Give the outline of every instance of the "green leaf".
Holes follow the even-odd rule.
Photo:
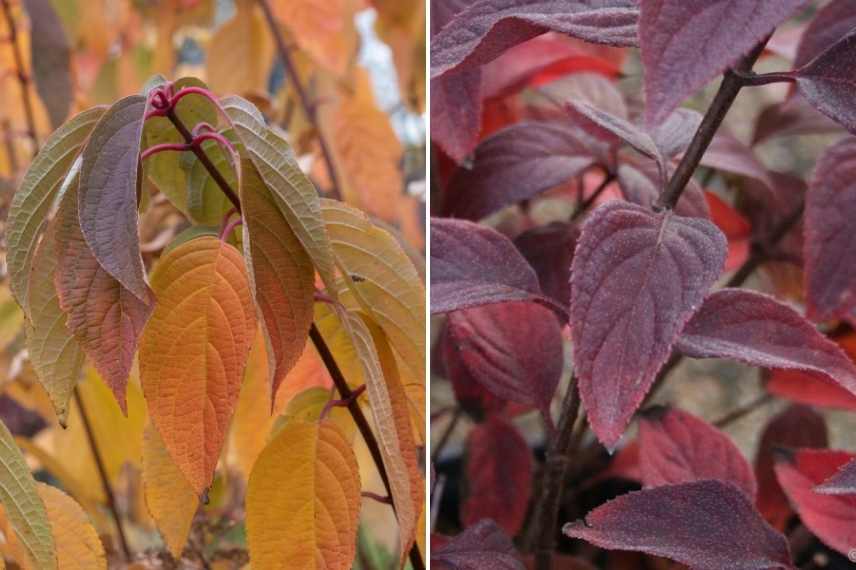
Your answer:
[[[183,153],[187,159],[187,186],[186,190],[187,212],[196,224],[219,225],[222,221],[224,216],[233,206],[201,161],[193,153]],[[236,174],[228,154],[216,141],[206,141],[202,144],[202,148],[211,162],[232,188],[237,188],[238,184]]]
[[[28,291],[31,281],[29,274],[33,255],[40,235],[46,224],[47,217],[65,177],[96,123],[104,113],[107,107],[96,107],[80,113],[50,135],[44,146],[33,161],[13,199],[8,216],[8,250],[7,261],[12,293],[25,312],[29,314],[27,303]]]
[[[5,424],[0,421],[0,499],[6,512],[6,516],[38,570],[52,570],[57,568],[54,542],[46,509],[38,493],[35,483],[24,458]]]

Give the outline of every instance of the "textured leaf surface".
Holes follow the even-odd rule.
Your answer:
[[[277,205],[314,263],[315,267],[327,286],[329,294],[335,292],[334,266],[331,248],[321,216],[320,200],[313,185],[300,169],[291,148],[283,138],[265,125],[262,115],[251,103],[239,97],[227,97],[220,102],[233,123],[237,135],[264,182],[273,194]]]
[[[243,248],[248,267],[251,287],[259,311],[267,345],[268,367],[270,378],[271,394],[275,394],[289,371],[293,368],[303,351],[313,318],[314,268],[310,258],[277,205],[274,197],[265,185],[252,163],[243,161],[240,194],[243,217]]]
[[[85,511],[69,496],[55,487],[42,483],[37,483],[37,492],[44,504],[51,527],[56,553],[57,567],[61,570],[107,570],[107,563],[102,542]]]
[[[792,568],[787,540],[763,520],[743,492],[729,483],[709,480],[660,487],[626,494],[606,503],[588,514],[585,520],[566,524],[563,530],[566,535],[582,539],[602,548],[638,551],[667,558],[700,570],[720,570],[724,568],[757,569]]]
[[[604,145],[578,128],[566,123],[523,122],[511,126],[498,132],[486,139],[477,147],[472,168],[464,166],[458,168],[444,191],[443,212],[446,216],[468,219],[476,221],[507,206],[532,198],[571,179],[593,164],[599,154],[605,154]]]
[[[644,414],[640,422],[639,441],[639,457],[643,483],[651,487],[710,479],[731,483],[738,487],[752,500],[756,496],[757,485],[751,468],[739,450],[727,435],[695,416],[677,409],[655,408]]]
[[[819,111],[843,126],[852,133],[856,134],[856,110],[854,110],[852,93],[856,82],[854,78],[854,53],[856,53],[856,31],[852,30],[796,72],[797,86],[804,97]]]
[[[210,235],[183,243],[162,257],[154,269],[151,279],[158,303],[143,333],[140,350],[141,379],[152,419],[172,457],[197,493],[201,493],[210,485],[239,392],[244,369],[256,330],[256,317],[243,258],[235,248]]]
[[[854,459],[844,465],[832,476],[816,489],[819,493],[834,495],[856,495],[856,459]]]
[[[254,567],[277,569],[313,570],[317,569],[344,570],[351,568],[356,548],[356,533],[361,500],[359,470],[351,445],[334,424],[329,422],[315,423],[292,422],[287,424],[263,451],[256,462],[249,480],[246,497],[247,523],[247,537],[251,562]]]
[[[199,504],[199,499],[192,487],[173,460],[153,424],[149,423],[146,427],[143,440],[142,466],[145,501],[148,509],[171,554],[178,560],[181,554],[188,537],[193,519]]]
[[[805,282],[808,316],[819,322],[844,315],[856,305],[856,237],[850,229],[853,217],[856,213],[856,186],[853,182],[856,171],[856,137],[847,137],[827,149],[819,159],[806,196],[806,204],[804,234]]]
[[[548,31],[555,31],[592,42],[618,46],[636,46],[638,10],[635,0],[590,0],[570,1],[542,0],[481,0],[472,3],[459,13],[431,41],[431,76],[436,77],[453,70],[482,65],[494,59],[507,49]]]
[[[469,493],[462,507],[461,519],[465,527],[475,525],[480,519],[493,519],[509,536],[514,536],[521,530],[526,514],[532,489],[533,459],[529,446],[515,427],[506,420],[498,416],[492,416],[484,423],[477,424],[467,438],[466,474]]]
[[[555,222],[547,225],[536,227],[521,234],[514,239],[514,244],[535,271],[538,277],[541,289],[544,293],[560,304],[567,303],[570,298],[570,270],[578,233],[576,226],[561,222]]]
[[[847,0],[832,0],[815,14],[810,23],[801,36],[794,61],[794,67],[801,67],[809,62],[856,27],[856,13],[853,9],[852,3]]]
[[[40,497],[26,461],[14,441],[4,423],[0,422],[0,453],[3,459],[0,463],[0,501],[5,509],[6,515],[33,563],[40,569],[50,570],[57,568],[54,539],[51,533],[51,526],[45,506]]]
[[[470,222],[459,220],[432,218],[430,223],[431,231],[431,313],[441,313],[500,302],[542,298],[537,276],[508,238],[489,228]]]
[[[659,124],[683,101],[728,67],[734,64],[747,52],[804,4],[807,0],[783,0],[775,2],[735,0],[642,0],[640,4],[639,39],[643,62],[646,103],[646,122],[650,125]]]
[[[7,241],[8,251],[7,260],[11,289],[16,299],[28,315],[29,309],[26,304],[27,290],[31,283],[29,272],[38,239],[46,222],[47,216],[66,175],[95,125],[104,113],[106,107],[95,107],[79,114],[51,134],[31,164],[14,196],[7,219]]]
[[[528,302],[506,302],[452,312],[448,317],[448,332],[452,347],[472,378],[500,398],[524,404],[535,405],[548,419],[551,402],[563,370],[563,342],[559,323],[551,311],[537,304]]]
[[[78,220],[78,193],[76,185],[72,184],[63,200],[56,218],[56,244],[58,263],[55,282],[61,308],[68,316],[66,325],[112,390],[123,412],[127,412],[126,387],[136,351],[140,334],[153,309],[154,299],[145,304],[104,270],[92,253],[82,234]]]
[[[846,556],[856,542],[856,495],[829,495],[816,492],[815,488],[830,478],[843,466],[854,459],[854,455],[846,452],[829,450],[803,449],[792,453],[786,452],[778,456],[775,468],[779,482],[800,516],[802,523],[827,545]]]
[[[108,109],[96,125],[84,150],[80,178],[79,201],[79,214],[82,231],[93,253],[105,270],[142,301],[148,301],[150,293],[146,280],[139,246],[137,200],[138,165],[146,102],[144,96],[134,95],[120,100]]]
[[[683,327],[700,305],[709,288],[718,277],[725,261],[726,240],[719,230],[709,221],[666,213],[655,214],[641,207],[621,202],[610,202],[596,209],[584,225],[573,261],[571,315],[575,362],[581,393],[594,431],[608,447],[614,447],[669,354]]]
[[[856,394],[856,368],[841,348],[823,335],[810,323],[792,308],[767,295],[740,289],[723,289],[710,295],[683,330],[677,346],[683,354],[697,358],[730,358],[755,366],[800,370],[821,374]]]
[[[464,531],[440,547],[431,549],[431,567],[441,570],[478,570],[484,568],[491,568],[497,570],[524,570],[524,566],[511,540],[493,520],[482,520]]]
[[[457,162],[462,162],[471,152],[477,144],[482,123],[481,80],[481,70],[476,68],[431,79],[430,86],[431,108],[431,138],[452,158]]]
[[[619,165],[617,171],[617,180],[624,196],[629,201],[649,208],[654,205],[663,186],[659,166],[654,162],[642,157],[625,157]],[[674,210],[678,215],[690,217],[710,218],[710,212],[703,190],[692,178],[683,193]],[[674,170],[669,168],[670,173]]]
[[[36,89],[48,113],[53,128],[59,127],[67,118],[74,96],[71,69],[71,48],[61,21],[50,0],[26,0],[24,4],[30,20],[30,47],[32,67],[32,74],[35,80]]]

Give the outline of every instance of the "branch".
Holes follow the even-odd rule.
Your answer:
[[[33,145],[33,151],[32,156],[35,157],[39,151],[39,145],[36,131],[33,107],[28,87],[29,79],[26,73],[23,58],[18,40],[18,34],[16,24],[12,12],[10,0],[0,0],[9,32],[8,40],[12,49],[16,72],[21,91],[21,95],[27,126],[28,135],[32,141]]]
[[[317,105],[312,102],[299,76],[298,72],[271,8],[268,0],[257,0],[265,16],[270,31],[274,38],[278,52],[287,73],[291,79],[291,84],[294,88],[306,116],[316,132],[321,150],[325,160],[332,187],[331,197],[338,199],[341,195],[339,178],[331,149],[320,127],[317,112]]]
[[[615,180],[615,175],[607,170],[606,175],[600,184],[589,197],[578,204],[569,221],[573,222],[578,219],[581,215],[585,213],[607,188],[609,184]],[[580,188],[582,188],[582,180],[580,180]]]

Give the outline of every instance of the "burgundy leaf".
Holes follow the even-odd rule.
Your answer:
[[[639,423],[639,455],[642,479],[645,486],[652,487],[710,479],[733,483],[751,498],[755,497],[757,485],[750,465],[727,435],[700,419],[684,411],[662,407],[646,410]]]
[[[853,459],[842,467],[831,477],[816,489],[818,493],[833,495],[856,495],[856,459]]]
[[[96,125],[82,154],[79,194],[79,215],[82,232],[94,255],[103,268],[141,301],[148,303],[151,293],[147,284],[139,245],[137,199],[139,154],[146,104],[145,96],[133,95],[120,100],[110,107]]]
[[[435,547],[432,539],[431,558],[431,568],[442,570],[482,570],[488,568],[495,570],[526,570],[510,539],[494,521],[488,519],[479,522],[439,547]]]
[[[663,123],[654,128],[651,132],[651,136],[664,157],[670,158],[684,152],[689,145],[702,120],[702,115],[696,111],[684,108],[678,108],[667,117]]]
[[[618,46],[631,46],[636,44],[638,11],[635,0],[479,0],[460,12],[431,40],[431,77],[437,77],[455,69],[470,68],[488,63],[509,48],[549,31],[555,31],[596,43]]]
[[[438,361],[443,368],[442,373],[451,383],[456,400],[463,410],[475,417],[499,413],[505,410],[507,402],[494,395],[474,378],[450,336],[448,322],[439,333],[437,344],[439,358]]]
[[[664,557],[690,566],[695,570],[721,570],[725,568],[746,570],[793,569],[787,539],[769,526],[760,516],[744,493],[732,484],[711,480],[659,487],[626,494],[606,503],[588,514],[585,521],[566,524],[563,530],[566,535],[585,540],[601,548],[637,551]]]
[[[536,406],[548,419],[550,405],[563,369],[563,342],[558,320],[550,310],[538,304],[527,302],[507,302],[452,312],[448,317],[448,330],[449,338],[472,378],[502,399]]]
[[[526,300],[539,300],[555,308],[555,304],[541,294],[537,276],[509,239],[490,228],[462,220],[431,218],[431,313],[443,313],[493,303]]]
[[[493,519],[508,535],[513,536],[519,532],[524,522],[532,489],[532,476],[533,466],[532,453],[526,442],[515,427],[506,420],[497,416],[492,416],[485,423],[477,424],[468,437],[466,472],[469,494],[462,506],[461,518],[464,525],[469,526],[482,519]]]
[[[510,126],[492,135],[477,146],[472,168],[458,167],[444,192],[443,215],[478,220],[507,206],[528,199],[566,182],[594,164],[598,156],[606,155],[605,145],[569,123],[549,123],[525,122]]]
[[[767,170],[760,162],[752,149],[728,133],[721,130],[714,138],[702,158],[701,164],[707,167],[756,180],[769,187],[773,187],[773,183]]]
[[[856,546],[856,495],[829,495],[816,492],[815,488],[837,473],[839,469],[856,457],[851,453],[829,450],[803,449],[793,452],[785,451],[777,455],[775,469],[779,482],[799,515],[804,525],[823,542],[833,549],[846,555]]]
[[[817,12],[811,22],[802,34],[794,62],[794,67],[801,67],[809,62],[847,34],[856,27],[856,11],[851,0],[833,0]]]
[[[759,489],[756,504],[765,519],[778,529],[783,530],[793,512],[776,476],[774,469],[774,450],[784,447],[789,448],[799,448],[803,447],[824,448],[828,445],[827,427],[824,418],[809,407],[801,405],[791,405],[785,410],[772,418],[764,428],[755,461],[755,474]]]
[[[856,306],[856,234],[851,230],[856,210],[856,137],[847,137],[826,150],[818,161],[806,197],[804,234],[805,282],[808,317],[818,321],[823,321],[843,316]]]
[[[625,157],[617,169],[617,180],[624,196],[627,200],[644,207],[649,208],[656,202],[662,188],[661,177],[657,165],[649,160],[633,157]],[[702,218],[710,218],[710,211],[703,191],[696,181],[691,179],[676,206],[675,212],[682,216]],[[670,167],[669,172],[674,172]]]
[[[646,122],[650,125],[659,124],[683,101],[736,62],[798,9],[805,4],[807,0],[779,0],[775,2],[756,0],[640,0],[641,14],[639,25],[639,34],[643,65],[646,100]]]
[[[856,89],[856,66],[856,30],[852,30],[808,63],[796,71],[795,76],[800,93],[819,111],[840,124],[852,133],[856,134],[856,105],[854,105],[854,89]]]
[[[787,399],[794,402],[820,407],[856,411],[856,396],[836,383],[829,381],[825,377],[803,372],[787,370],[775,370],[770,375],[765,384],[765,389],[770,393],[778,397]]]
[[[752,141],[752,145],[762,143],[772,138],[777,137],[833,133],[841,131],[841,127],[836,123],[812,107],[803,97],[797,94],[782,102],[773,104],[765,108],[757,119]]]
[[[581,392],[593,430],[607,447],[613,448],[665,362],[684,325],[697,309],[722,270],[727,250],[726,240],[720,231],[707,220],[681,217],[671,212],[655,213],[636,205],[620,202],[610,202],[596,209],[586,221],[573,259],[571,316],[575,364]]]
[[[473,69],[430,80],[431,112],[431,138],[452,158],[459,164],[471,153],[477,144],[481,127],[482,104],[481,99],[481,70]]]
[[[570,298],[570,280],[572,259],[578,235],[578,231],[575,225],[562,222],[555,222],[544,226],[537,227],[527,231],[515,238],[514,243],[535,271],[538,277],[542,291],[558,303],[567,303]]]
[[[842,349],[822,334],[809,322],[792,308],[765,294],[742,289],[723,289],[710,295],[685,327],[676,346],[685,355],[696,358],[730,358],[754,366],[801,370],[825,375],[856,395],[856,368]]]
[[[626,120],[628,116],[627,106],[623,95],[616,85],[614,80],[599,74],[582,72],[571,74],[541,86],[536,92],[542,97],[534,98],[534,102],[541,105],[548,104],[551,108],[560,109],[565,113],[568,101],[582,102],[609,114]]]
[[[644,155],[658,162],[661,166],[665,175],[665,160],[656,144],[649,133],[633,124],[628,120],[599,109],[584,102],[578,101],[568,101],[568,110],[572,118],[588,132],[616,146],[622,141]]]

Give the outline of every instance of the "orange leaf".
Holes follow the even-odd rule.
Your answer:
[[[272,7],[275,14],[292,33],[298,45],[307,52],[320,64],[341,76],[346,72],[356,51],[358,38],[354,22],[356,7],[356,0],[325,0],[321,2],[314,0],[275,0]]]

